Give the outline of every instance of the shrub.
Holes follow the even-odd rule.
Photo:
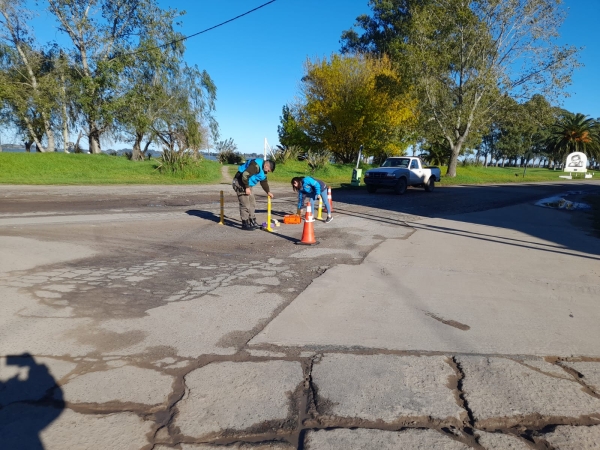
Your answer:
[[[230,149],[226,149],[218,153],[217,160],[222,164],[241,164],[244,159],[240,153]]]
[[[162,154],[158,160],[158,164],[155,168],[162,173],[171,173],[184,172],[192,168],[198,164],[198,159],[194,157],[191,152],[183,151],[176,151],[165,148]]]
[[[324,168],[329,162],[332,156],[331,152],[327,150],[309,150],[306,155],[305,159],[312,172],[316,170]]]
[[[273,155],[276,163],[280,164],[284,164],[288,161],[293,160],[298,160],[299,158],[304,152],[302,148],[298,146],[284,146],[278,145],[276,150]]]

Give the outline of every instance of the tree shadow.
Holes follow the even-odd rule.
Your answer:
[[[26,353],[19,355],[7,356],[4,372],[8,371],[12,368],[18,369],[19,373],[4,381],[0,372],[0,448],[5,449],[36,450],[44,450],[40,437],[40,433],[59,417],[65,406],[62,389],[57,385],[56,381],[50,373],[46,365],[37,363],[32,355]],[[27,378],[23,380],[23,373],[27,371]]]
[[[533,206],[538,200],[571,192],[579,192],[583,195],[600,192],[600,184],[593,182],[556,183],[503,185],[438,187],[432,194],[417,188],[410,189],[403,195],[396,195],[390,191],[382,190],[374,194],[367,193],[365,189],[333,189],[334,213],[345,214],[379,222],[404,226],[409,225],[401,218],[382,217],[381,210],[412,216],[445,219],[479,225],[513,230],[532,237],[531,241],[522,238],[518,239],[496,236],[491,229],[489,235],[446,227],[439,227],[411,222],[410,218],[405,219],[411,226],[441,233],[456,234],[476,240],[487,240],[491,238],[503,244],[531,248],[557,254],[567,254],[588,259],[599,260],[594,255],[600,255],[600,239],[591,235],[587,235],[578,227],[570,226],[572,219],[587,214],[581,211],[565,211]],[[353,206],[366,207],[358,210]],[[369,207],[378,209],[373,212]],[[514,206],[518,208],[502,209]]]

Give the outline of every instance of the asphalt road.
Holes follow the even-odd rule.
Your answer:
[[[600,355],[597,351],[600,247],[585,213],[544,209],[533,205],[539,199],[571,191],[575,199],[600,190],[599,182],[439,188],[431,194],[412,188],[403,197],[382,191],[372,196],[361,190],[334,190],[334,222],[315,222],[316,246],[298,247],[302,226],[280,226],[273,233],[240,231],[236,200],[229,185],[199,186],[4,186],[0,187],[0,404],[0,448],[46,448],[208,448],[226,444],[236,448],[396,448],[402,441],[412,448],[584,448],[600,439]],[[274,216],[296,211],[296,201],[287,185],[275,186]],[[219,191],[226,193],[226,225],[218,225]],[[259,196],[259,221],[265,220],[265,195]]]

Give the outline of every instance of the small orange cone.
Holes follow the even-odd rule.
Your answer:
[[[307,202],[305,220],[302,237],[300,241],[295,244],[302,245],[315,245],[319,243],[315,240],[314,230],[314,218],[312,212],[312,208],[310,202]]]
[[[330,208],[330,213],[333,213],[332,193],[332,191],[331,187],[328,187],[327,191],[327,195]]]

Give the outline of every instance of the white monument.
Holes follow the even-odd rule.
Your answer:
[[[568,155],[566,161],[564,169],[565,172],[574,172],[583,173],[587,172],[587,157],[584,153],[580,152],[575,152]]]

